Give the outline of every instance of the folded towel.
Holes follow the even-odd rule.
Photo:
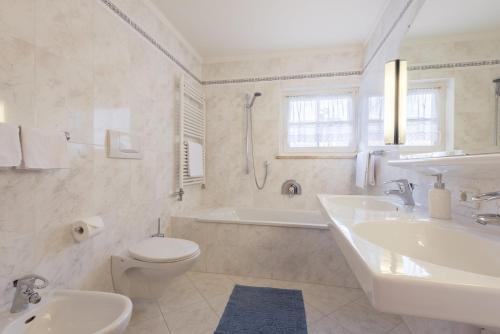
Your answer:
[[[15,167],[20,165],[22,157],[20,140],[19,133],[19,126],[6,123],[0,123],[0,167]]]
[[[44,130],[26,127],[21,127],[21,140],[23,159],[22,168],[31,169],[50,169],[69,168],[69,155],[67,139],[64,132],[51,130]]]
[[[201,177],[204,175],[203,156],[203,148],[201,144],[192,141],[188,141],[188,172],[190,177]]]
[[[356,178],[355,182],[356,186],[363,189],[366,187],[367,183],[367,174],[369,163],[369,152],[358,152],[357,154],[356,167]]]
[[[377,156],[371,153],[369,155],[369,160],[367,174],[367,184],[371,186],[375,186],[376,184],[376,162]]]

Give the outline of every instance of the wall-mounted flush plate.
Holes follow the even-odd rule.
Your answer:
[[[107,147],[108,145],[108,157],[118,159],[142,159],[143,154],[142,151],[142,147],[140,137],[129,133],[118,131],[112,130],[108,130]]]
[[[475,201],[472,201],[472,197],[477,195],[479,194],[479,190],[478,189],[470,188],[460,188],[459,191],[458,198],[460,205],[471,208],[476,209],[480,208],[479,207],[479,202]]]

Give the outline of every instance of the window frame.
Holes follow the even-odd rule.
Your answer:
[[[280,119],[280,133],[279,152],[278,157],[296,156],[314,158],[314,157],[321,158],[328,157],[351,158],[356,155],[359,141],[358,110],[358,87],[347,87],[345,88],[317,89],[305,89],[283,90],[281,98]],[[332,96],[338,96],[347,95],[351,96],[352,102],[352,109],[353,117],[352,121],[353,135],[351,145],[344,147],[335,147],[291,148],[288,144],[288,129],[289,107],[289,98],[293,96],[319,96],[317,95]]]
[[[446,150],[450,143],[448,143],[449,139],[448,134],[450,130],[446,123],[447,118],[449,118],[449,110],[450,106],[448,104],[452,101],[449,101],[449,84],[447,79],[440,79],[436,80],[415,80],[409,81],[409,90],[428,89],[435,88],[439,89],[439,95],[436,102],[436,106],[439,116],[439,142],[437,145],[427,146],[419,146],[399,145],[398,148],[400,152],[409,153],[420,153],[442,151]],[[387,149],[393,145],[370,145],[367,141],[367,147],[371,150]],[[369,120],[367,114],[366,131],[368,131]],[[366,138],[368,142],[368,132]]]

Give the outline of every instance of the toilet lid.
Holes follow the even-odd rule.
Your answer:
[[[130,248],[129,252],[132,257],[138,260],[148,262],[173,262],[187,259],[199,252],[199,245],[196,243],[188,240],[172,238],[168,238],[154,237],[155,238],[150,238],[138,243]]]

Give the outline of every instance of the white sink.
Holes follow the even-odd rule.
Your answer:
[[[443,221],[428,218],[428,214],[420,208],[410,211],[385,211],[389,206],[381,203],[381,197],[318,195],[323,210],[330,219],[333,226],[330,230],[371,303],[377,309],[385,312],[452,321],[472,325],[500,328],[500,319],[498,312],[500,305],[500,232],[496,226],[480,226],[471,222]]]
[[[500,243],[480,237],[462,230],[456,230],[442,227],[426,222],[413,222],[373,222],[356,224],[353,228],[354,233],[367,240],[386,249],[408,257],[425,261],[435,264],[478,274],[500,277]],[[469,247],[475,245],[481,247]]]
[[[8,323],[0,333],[5,334],[41,334],[45,333],[56,334],[120,334],[124,332],[130,320],[132,309],[132,304],[129,298],[119,294],[89,291],[56,290],[43,295],[40,304],[33,306],[28,310],[17,314],[13,314],[3,322]]]

